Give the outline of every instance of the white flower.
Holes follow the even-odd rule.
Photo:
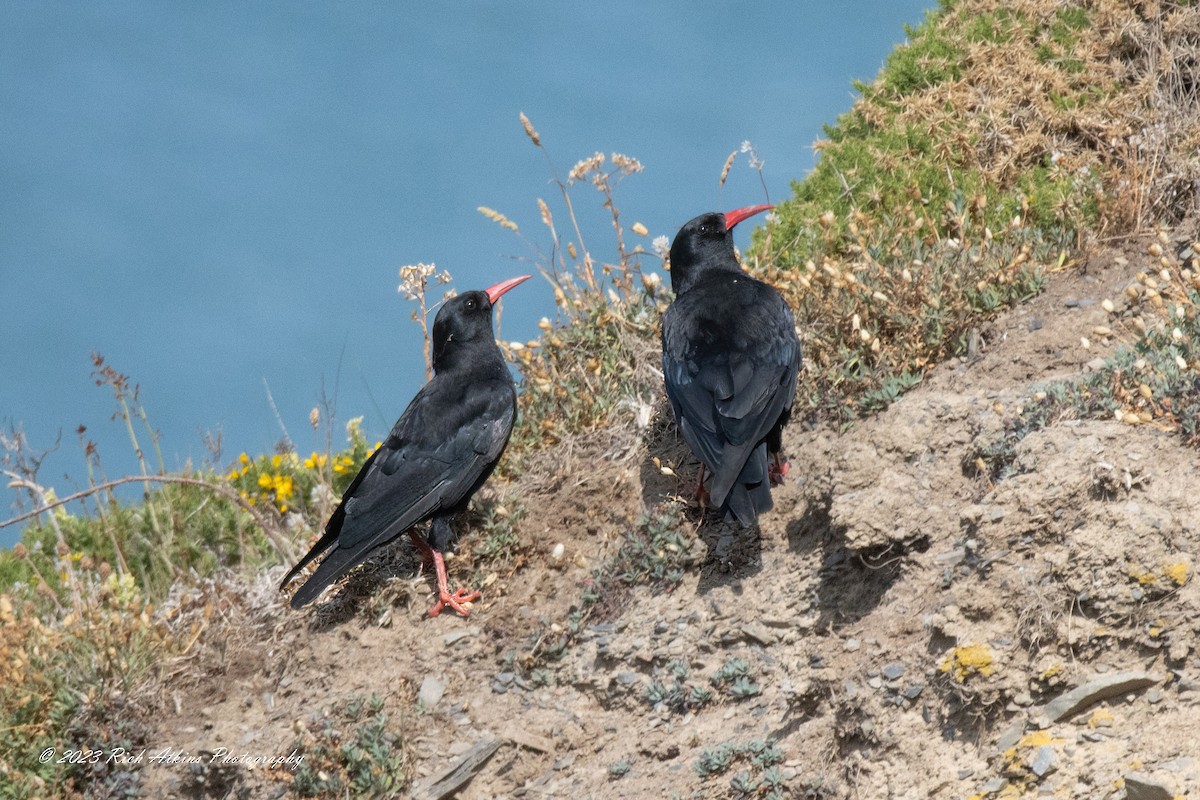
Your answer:
[[[665,260],[669,256],[670,242],[667,236],[661,235],[652,239],[652,247],[655,253]]]

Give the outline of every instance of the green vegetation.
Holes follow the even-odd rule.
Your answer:
[[[723,775],[736,764],[745,764],[748,768],[738,772],[731,780],[731,788],[740,796],[755,796],[776,800],[785,797],[788,780],[778,767],[786,758],[774,741],[767,739],[740,743],[726,742],[711,748],[706,748],[694,764],[694,770],[699,777],[705,780]]]
[[[375,696],[352,700],[336,718],[325,715],[318,721],[316,730],[305,729],[295,742],[295,748],[303,758],[294,776],[293,786],[298,796],[323,798],[362,797],[393,797],[408,784],[409,774],[403,739],[383,709],[384,701]]]
[[[1103,301],[1112,322],[1091,332],[1098,338],[1116,337],[1126,342],[1102,367],[1080,380],[1055,382],[1041,387],[1005,420],[1003,433],[980,450],[973,468],[993,482],[1009,476],[1016,470],[1016,447],[1027,435],[1064,419],[1113,419],[1128,425],[1153,425],[1156,429],[1177,433],[1189,444],[1200,447],[1200,265],[1194,256],[1183,262],[1163,246],[1164,233],[1150,248],[1150,254],[1158,258],[1163,270],[1156,274],[1140,273],[1123,298]]]
[[[966,353],[970,331],[990,316],[1039,292],[1047,273],[1081,260],[1088,235],[1125,234],[1157,221],[1177,221],[1191,205],[1191,190],[1180,187],[1179,176],[1200,173],[1194,153],[1165,143],[1169,131],[1194,142],[1194,121],[1186,112],[1178,65],[1154,61],[1180,34],[1171,23],[1190,10],[1169,2],[1160,21],[1140,19],[1132,9],[977,1],[942,3],[889,58],[874,83],[859,86],[860,101],[826,131],[817,166],[778,207],[775,220],[756,232],[748,260],[752,268],[783,290],[796,310],[807,362],[798,396],[809,416],[840,422],[882,409],[940,359]]]

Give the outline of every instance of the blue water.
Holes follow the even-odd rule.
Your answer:
[[[322,392],[335,397],[338,422],[363,414],[369,436],[382,437],[424,379],[419,333],[397,288],[399,265],[433,260],[465,290],[530,270],[527,245],[475,211],[484,204],[512,217],[530,243],[549,246],[535,201],[541,195],[562,215],[546,162],[520,129],[519,112],[529,115],[561,173],[596,150],[635,155],[646,167],[619,187],[622,221],[646,225],[645,247],[700,212],[764,201],[759,177],[742,154],[722,189],[717,181],[726,156],[746,139],[758,150],[771,199],[782,199],[813,165],[812,141],[853,102],[851,79],[870,79],[930,0],[713,4],[628,1],[608,4],[546,3],[297,4],[112,2],[80,4],[4,3],[0,17],[0,424],[21,425],[35,450],[62,445],[46,459],[38,479],[65,495],[86,481],[76,428],[85,424],[110,478],[131,472],[136,463],[110,393],[93,385],[89,353],[98,351],[137,384],[170,469],[205,460],[204,432],[221,434],[226,462],[242,451],[268,452],[284,434],[266,398],[268,386],[287,432],[303,452],[324,446],[307,421]],[[552,292],[539,278],[506,296],[502,337],[524,340],[537,334],[537,319],[554,314]],[[594,258],[613,258],[607,217],[593,188],[582,184],[573,193]],[[15,529],[0,529],[0,545],[14,541]]]

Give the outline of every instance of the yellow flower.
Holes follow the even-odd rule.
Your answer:
[[[250,459],[246,453],[242,452],[238,457],[238,461],[244,465],[248,465],[250,463]]]
[[[267,474],[261,474],[258,479],[258,485],[265,489],[269,489],[272,485],[272,477]]]
[[[294,494],[294,483],[293,478],[289,475],[276,475],[273,484],[277,499],[284,499]]]
[[[304,467],[308,469],[318,469],[324,467],[328,460],[327,455],[319,454],[314,451],[303,463]]]
[[[271,457],[271,464],[273,469],[277,469],[281,466],[282,460],[282,456],[278,454]]]

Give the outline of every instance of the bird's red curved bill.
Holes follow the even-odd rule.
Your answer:
[[[531,278],[531,275],[525,275],[505,280],[490,287],[485,290],[491,304],[495,304],[500,297],[508,291],[523,282]]]
[[[731,229],[740,222],[749,217],[774,208],[772,204],[762,204],[739,208],[725,213],[725,218],[726,230]]]

